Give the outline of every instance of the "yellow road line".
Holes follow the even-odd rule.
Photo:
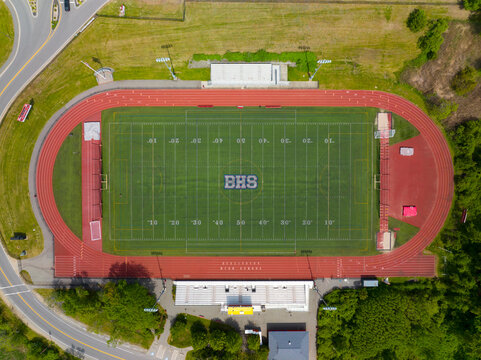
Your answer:
[[[60,14],[57,26],[53,31],[53,33],[51,28],[48,36],[44,43],[40,46],[37,50],[15,75],[12,78],[3,89],[0,93],[0,97],[4,93],[9,86],[23,70],[30,62],[41,50],[48,42],[55,33],[58,28],[58,26],[60,23],[62,15],[61,7],[59,7],[60,9]],[[51,11],[51,19],[52,17],[52,9]]]
[[[127,360],[125,359],[101,350],[85,343],[69,335],[56,327],[43,317],[28,304],[24,298],[19,294],[17,294],[24,303],[29,307],[32,312],[36,314],[39,318],[51,327],[56,330],[60,333],[69,338],[91,349],[120,360]],[[1,266],[0,267],[0,271],[9,284],[11,286],[13,285],[6,275]]]

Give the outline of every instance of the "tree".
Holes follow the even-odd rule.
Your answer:
[[[192,324],[190,331],[191,332],[192,346],[195,350],[197,350],[203,349],[207,346],[208,342],[208,333],[206,328],[202,323],[201,321],[197,321]]]
[[[463,4],[466,10],[477,11],[481,9],[481,0],[463,0]]]
[[[425,13],[424,10],[420,9],[414,9],[409,15],[407,20],[406,23],[407,27],[413,32],[418,32],[422,30],[426,25],[427,21],[427,18]]]
[[[455,75],[451,81],[451,87],[457,94],[462,96],[467,94],[472,91],[476,87],[477,79],[477,73],[475,69],[471,66],[467,66],[462,69]]]
[[[225,350],[230,353],[237,353],[241,350],[242,346],[242,338],[238,332],[234,331],[228,331],[226,334]]]
[[[210,333],[209,342],[210,347],[215,351],[220,351],[224,349],[226,342],[226,336],[225,332],[219,329],[215,329]]]
[[[449,25],[448,21],[445,19],[438,19],[433,21],[425,35],[421,36],[418,40],[418,46],[422,51],[425,56],[428,60],[436,58],[438,52],[444,40],[442,35],[447,29]]]
[[[173,338],[175,338],[185,331],[187,323],[187,319],[185,315],[186,314],[178,314],[175,319],[173,324],[170,330],[170,333]]]
[[[258,351],[260,347],[260,339],[258,335],[251,334],[247,336],[247,345],[250,350],[254,351]]]

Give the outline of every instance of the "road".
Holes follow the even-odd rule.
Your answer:
[[[89,20],[108,0],[86,0],[80,7],[76,8],[71,0],[71,11],[66,13],[60,5],[60,20],[55,30],[51,30],[51,16],[53,0],[38,0],[38,15],[33,18],[27,0],[7,0],[6,3],[12,13],[15,32],[15,39],[12,54],[0,70],[0,120],[4,117],[9,107],[18,95],[39,72],[57,55]],[[31,99],[25,99],[26,103]],[[63,0],[58,2],[63,4]]]
[[[71,12],[65,12],[61,1],[59,22],[55,30],[51,30],[51,21],[53,1],[38,0],[38,16],[32,16],[27,0],[7,0],[6,3],[12,13],[14,25],[15,35],[13,50],[5,64],[0,69],[0,121],[4,117],[9,107],[18,95],[43,68],[77,35],[79,31],[108,0],[88,0],[77,9],[71,0]],[[38,300],[28,285],[24,283],[15,270],[15,263],[10,261],[3,246],[0,246],[0,292],[9,305],[13,306],[15,310],[28,325],[46,337],[80,358],[97,359],[150,359],[154,358],[136,349],[130,349],[124,346],[116,347],[110,347],[104,337],[93,334],[81,328],[78,324],[58,315]]]

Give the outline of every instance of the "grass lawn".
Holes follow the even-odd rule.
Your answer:
[[[419,228],[394,218],[389,217],[389,227],[392,231],[394,228],[398,228],[401,230],[396,231],[396,235],[395,248],[399,247],[404,244],[408,242],[414,235],[416,235],[419,230]]]
[[[196,255],[201,254],[290,255],[366,255],[375,253],[374,208],[373,167],[379,156],[374,151],[374,120],[378,110],[373,108],[290,107],[281,109],[223,108],[204,109],[175,107],[120,108],[104,111],[102,115],[102,142],[104,171],[109,176],[108,190],[103,192],[103,251],[126,255]],[[226,180],[240,175],[250,176],[242,187]]]
[[[179,333],[174,339],[170,334],[167,342],[171,345],[179,348],[183,348],[188,347],[192,345],[191,338],[190,329],[193,323],[199,321],[210,331],[217,329],[224,330],[224,331],[235,330],[230,326],[226,324],[191,315],[189,314],[182,314],[186,316],[187,322],[184,331],[179,332]],[[177,316],[182,315],[181,313]]]
[[[71,230],[82,240],[82,209],[81,186],[81,148],[82,126],[80,123],[65,140],[57,156],[54,167],[53,182],[54,195],[58,209],[64,220]]]
[[[119,10],[121,5],[125,5],[125,16],[130,17],[162,18],[182,19],[183,5],[183,0],[164,0],[160,1],[144,0],[112,0],[98,12],[100,15],[119,16]]]
[[[12,18],[9,10],[4,2],[0,2],[0,68],[8,58],[12,50],[14,38],[14,31]]]
[[[398,83],[394,73],[402,69],[404,62],[418,55],[416,45],[417,35],[412,34],[405,26],[405,19],[414,6],[394,6],[387,21],[386,5],[354,5],[259,3],[199,3],[187,3],[187,17],[185,22],[152,21],[106,18],[98,18],[83,32],[21,93],[0,125],[0,233],[10,254],[17,257],[24,248],[30,257],[39,254],[43,247],[43,239],[32,211],[28,191],[28,169],[34,144],[44,124],[54,113],[77,94],[96,85],[95,79],[79,60],[92,61],[93,56],[103,66],[113,66],[115,79],[169,79],[170,75],[165,67],[155,62],[155,58],[168,55],[159,46],[168,42],[173,45],[170,52],[177,73],[181,79],[209,79],[209,69],[188,69],[187,64],[195,53],[222,54],[228,51],[255,51],[262,49],[273,52],[298,51],[298,46],[305,44],[320,57],[332,58],[333,63],[322,68],[316,76],[321,88],[344,89],[376,89],[397,93],[425,109],[421,95],[408,86]],[[468,14],[455,7],[425,6],[429,16],[449,15],[455,18],[465,18]],[[25,124],[17,123],[16,118],[24,103],[34,99],[35,104]],[[28,240],[21,244],[8,240],[15,230],[28,234]],[[306,74],[293,72],[290,76],[305,79]]]
[[[398,143],[411,138],[418,135],[419,131],[410,123],[406,120],[397,114],[393,114],[392,119],[393,123],[393,127],[395,130],[395,135],[390,140],[390,145]]]

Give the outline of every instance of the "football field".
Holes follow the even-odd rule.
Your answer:
[[[376,109],[372,108],[227,108],[139,107],[104,110],[102,114],[103,202],[103,248],[106,252],[123,255],[365,255],[375,254],[375,235],[378,224],[378,197],[373,183],[379,156],[373,134]]]

